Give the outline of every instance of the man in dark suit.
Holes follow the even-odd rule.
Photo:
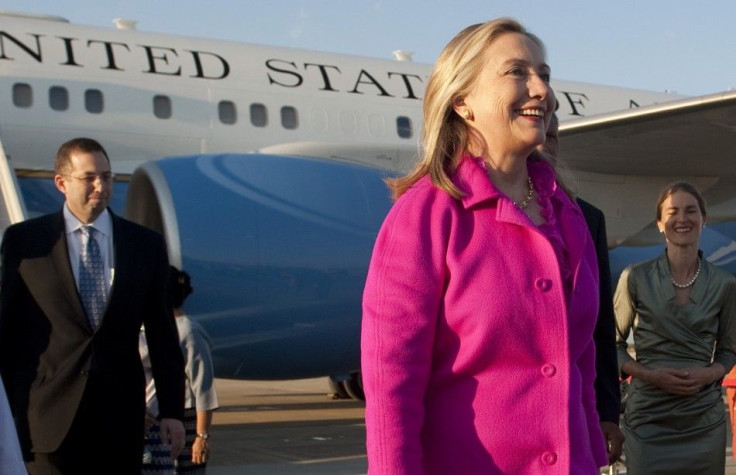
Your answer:
[[[109,158],[99,142],[81,137],[61,145],[55,161],[55,185],[67,197],[61,211],[13,225],[6,230],[2,245],[2,287],[0,291],[0,368],[19,435],[23,454],[30,473],[141,473],[145,403],[145,379],[138,350],[139,330],[145,324],[160,407],[162,436],[169,440],[175,457],[184,443],[183,413],[184,381],[183,363],[168,293],[168,258],[162,237],[154,232],[113,215],[107,208],[112,192],[112,176]]]
[[[624,436],[619,427],[620,408],[621,404],[618,373],[617,352],[615,341],[615,322],[605,222],[605,217],[601,210],[581,199],[575,198],[583,214],[588,228],[595,244],[599,273],[599,312],[593,336],[596,348],[596,378],[595,383],[597,411],[599,415],[601,429],[608,445],[609,463],[613,463],[621,457]],[[541,151],[556,163],[559,149],[558,138],[559,123],[556,114],[553,114]]]

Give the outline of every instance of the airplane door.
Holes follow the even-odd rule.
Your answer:
[[[12,224],[24,220],[26,216],[26,212],[24,203],[21,198],[17,180],[14,171],[9,163],[0,139],[0,233],[4,232],[5,229]]]

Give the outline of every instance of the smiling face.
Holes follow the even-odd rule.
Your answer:
[[[667,244],[682,247],[693,246],[697,248],[702,229],[705,223],[705,217],[702,212],[697,198],[686,191],[680,190],[674,192],[662,201],[659,210],[660,216],[656,222],[660,232],[664,233]]]
[[[547,125],[555,107],[554,95],[549,85],[550,69],[545,62],[541,48],[531,39],[525,35],[517,33],[506,33],[499,37],[486,49],[484,65],[469,94],[455,104],[455,109],[462,117],[468,110],[471,115],[469,121],[483,136],[490,157],[513,154],[527,154],[544,142]]]
[[[61,172],[54,177],[56,187],[65,195],[67,205],[72,214],[83,223],[91,223],[102,213],[108,204],[112,195],[112,175],[109,161],[103,153],[98,151],[90,152],[72,151],[68,164]]]

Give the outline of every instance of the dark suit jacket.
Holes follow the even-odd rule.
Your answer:
[[[617,360],[617,351],[615,341],[615,320],[614,315],[610,268],[604,215],[601,210],[579,198],[576,200],[583,213],[595,245],[599,271],[600,295],[600,305],[598,317],[594,333],[594,338],[596,349],[596,378],[595,382],[597,409],[601,421],[619,423],[620,407],[620,395]]]
[[[12,225],[6,230],[2,245],[2,287],[0,293],[0,369],[25,453],[49,453],[57,450],[69,430],[89,380],[110,406],[110,419],[98,423],[108,425],[112,419],[128,437],[141,437],[145,406],[145,380],[138,348],[139,333],[142,322],[146,326],[161,415],[182,419],[184,387],[183,359],[179,346],[168,290],[168,260],[163,239],[153,231],[112,215],[115,273],[107,310],[98,331],[93,333],[80,300],[69,260],[62,211]]]

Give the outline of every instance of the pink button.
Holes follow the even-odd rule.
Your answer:
[[[545,292],[549,291],[552,287],[552,281],[548,279],[540,278],[538,278],[535,282],[535,284],[536,288],[540,291]]]
[[[553,452],[544,452],[541,457],[543,464],[548,465],[552,465],[556,463],[557,459],[557,455]]]
[[[542,366],[541,371],[544,376],[550,378],[548,377],[553,377],[556,373],[556,368],[554,365],[550,364],[546,364]]]

